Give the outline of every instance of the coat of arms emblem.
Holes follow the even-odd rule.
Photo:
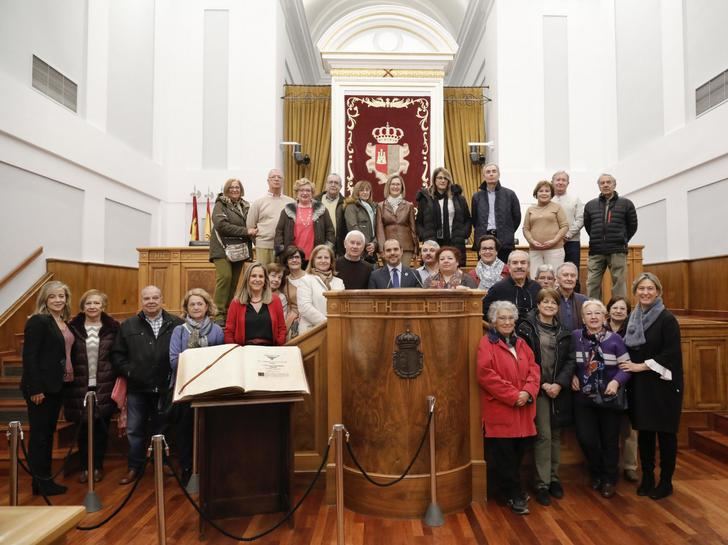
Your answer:
[[[366,154],[370,157],[366,162],[367,171],[375,175],[380,184],[384,184],[389,176],[393,174],[406,174],[410,163],[405,159],[409,154],[409,144],[398,144],[404,136],[404,132],[401,128],[391,127],[387,121],[385,127],[378,127],[372,130],[372,135],[376,141],[376,144],[369,142],[366,147]]]
[[[401,378],[413,379],[420,375],[423,369],[423,353],[417,349],[420,343],[420,337],[411,332],[408,327],[405,333],[398,335],[395,340],[398,350],[393,353],[393,368],[396,374]]]

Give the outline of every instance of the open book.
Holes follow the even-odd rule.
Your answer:
[[[240,395],[246,393],[309,393],[309,388],[305,374],[300,349],[294,346],[243,346],[232,344],[190,349],[180,354],[173,401],[188,401],[193,398],[232,395]]]

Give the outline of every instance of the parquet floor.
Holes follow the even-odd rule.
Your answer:
[[[445,527],[429,528],[418,520],[389,520],[346,512],[346,543],[354,545],[472,545],[476,544],[509,545],[524,544],[557,545],[668,545],[677,544],[728,545],[728,466],[690,449],[679,453],[674,496],[658,502],[636,496],[634,485],[622,482],[614,499],[606,500],[592,492],[580,467],[566,467],[563,473],[566,497],[543,508],[531,500],[531,515],[519,517],[492,502],[475,501],[465,512],[447,516]],[[69,534],[69,543],[76,545],[93,544],[97,545],[156,544],[156,533],[152,474],[149,470],[129,504],[106,526],[90,532],[75,531]],[[335,508],[323,504],[323,488],[317,488],[297,513],[296,530],[284,527],[256,542],[262,545],[336,545]],[[165,479],[166,495],[167,543],[179,545],[198,544],[197,517],[172,478]],[[96,489],[105,507],[101,512],[87,516],[82,524],[89,525],[102,519],[117,506],[129,488],[116,485],[126,467],[122,459],[109,460],[107,477]],[[224,522],[224,527],[233,533],[251,535],[268,528],[280,515],[262,515]],[[68,494],[55,498],[59,505],[82,504],[86,489],[71,475],[65,480],[71,489]],[[42,505],[42,498],[30,496],[30,480],[23,474],[20,501],[21,505]],[[210,528],[205,543],[212,545],[234,543]],[[4,478],[0,487],[0,498],[7,498],[7,482]]]

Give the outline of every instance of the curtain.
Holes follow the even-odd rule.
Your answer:
[[[481,181],[481,165],[471,163],[469,156],[468,142],[482,142],[486,141],[485,128],[485,115],[484,104],[486,100],[481,87],[464,88],[456,87],[444,87],[445,167],[453,174],[453,180],[463,188],[463,193],[470,205],[470,197],[477,191]],[[485,148],[480,148],[478,153],[485,153]]]
[[[330,86],[304,86],[286,85],[284,100],[284,140],[302,143],[301,151],[310,157],[310,165],[297,165],[294,159],[292,146],[284,150],[285,195],[293,196],[292,188],[295,180],[305,177],[312,181],[317,193],[323,190],[326,176],[329,170],[331,150],[331,95]]]

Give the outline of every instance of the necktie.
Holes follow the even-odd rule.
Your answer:
[[[399,276],[398,273],[398,269],[394,268],[392,270],[392,287],[395,288],[399,288],[400,286]]]

